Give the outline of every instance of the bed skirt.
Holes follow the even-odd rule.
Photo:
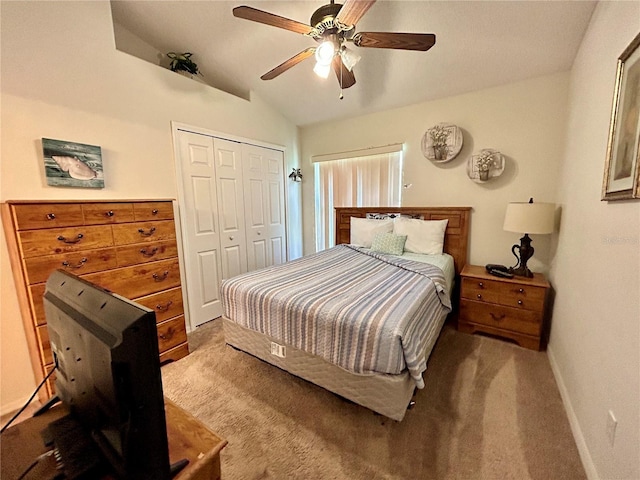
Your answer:
[[[415,383],[407,370],[398,375],[384,374],[354,374],[321,358],[285,344],[285,358],[272,354],[272,343],[282,346],[282,343],[263,334],[243,327],[223,316],[225,343],[248,353],[299,377],[322,387],[336,394],[399,422],[403,419],[415,389]],[[435,329],[436,333],[430,340],[427,350],[427,359],[436,341],[447,314],[444,314],[440,320],[440,328]]]

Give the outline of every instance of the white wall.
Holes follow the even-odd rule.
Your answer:
[[[562,207],[562,219],[557,252],[550,273],[557,292],[553,317],[549,354],[589,477],[605,479],[639,479],[640,472],[640,200],[620,202],[602,202],[600,198],[614,86],[617,58],[640,30],[640,2],[600,2],[595,11],[571,72],[567,145],[564,156],[558,200]],[[618,421],[614,445],[610,445],[606,432],[608,410],[613,411]]]
[[[407,206],[445,205],[473,207],[471,219],[470,262],[474,264],[498,263],[513,265],[515,261],[510,248],[523,235],[502,231],[504,215],[508,203],[512,201],[526,201],[532,196],[535,201],[554,202],[557,194],[558,176],[564,148],[568,83],[568,72],[530,80],[342,121],[303,127],[300,131],[304,179],[303,202],[304,226],[304,253],[314,252],[314,225],[313,168],[309,160],[312,155],[352,150],[403,142],[405,146],[404,182],[413,185],[403,191],[402,205]],[[440,122],[448,122],[460,126],[464,133],[464,146],[457,158],[445,164],[434,164],[424,157],[421,150],[421,139],[427,129]],[[507,156],[507,165],[502,176],[483,184],[478,184],[469,179],[466,173],[466,160],[481,148],[495,148]],[[532,239],[536,253],[528,265],[535,271],[546,271],[553,255],[551,236],[533,235]]]
[[[2,2],[1,21],[1,124],[0,199],[110,199],[176,198],[176,185],[170,124],[172,120],[216,131],[285,146],[287,169],[298,165],[298,128],[255,96],[250,103],[115,50],[110,5],[104,1],[81,2]],[[0,233],[1,286],[0,349],[0,412],[16,408],[28,397],[34,386],[4,235]],[[40,141],[42,137],[99,145],[102,149],[106,188],[99,190],[46,187]],[[301,213],[296,206],[301,202],[299,185],[287,181],[289,198],[290,256],[300,256]]]

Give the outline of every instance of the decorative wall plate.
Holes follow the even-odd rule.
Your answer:
[[[444,163],[448,162],[457,156],[461,150],[463,145],[463,135],[461,129],[455,125],[444,123],[440,123],[426,131],[422,139],[422,152],[425,157],[435,163]]]
[[[504,172],[505,164],[505,158],[499,151],[492,149],[482,149],[481,151],[471,156],[467,162],[467,174],[470,179],[478,183],[484,183],[493,178],[498,177]]]

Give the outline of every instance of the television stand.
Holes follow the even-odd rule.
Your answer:
[[[227,443],[195,418],[169,400],[165,398],[165,409],[170,459],[177,468],[175,480],[220,480],[220,453]],[[35,417],[30,418],[9,428],[3,433],[0,445],[0,478],[17,478],[42,454],[48,450],[39,434],[50,423],[69,414],[68,410],[62,403]],[[53,478],[56,473],[55,464],[51,459],[45,459],[37,464],[30,470],[28,478]],[[113,480],[113,476],[105,475],[100,477],[91,477],[101,480]]]
[[[56,404],[61,401],[59,397],[56,394],[52,397],[43,404],[33,415],[33,417],[39,416],[46,412],[47,411]]]

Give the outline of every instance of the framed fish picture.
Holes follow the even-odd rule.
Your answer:
[[[104,178],[101,151],[101,147],[65,141],[42,138],[45,172],[47,184],[51,186],[97,188],[104,188]]]

